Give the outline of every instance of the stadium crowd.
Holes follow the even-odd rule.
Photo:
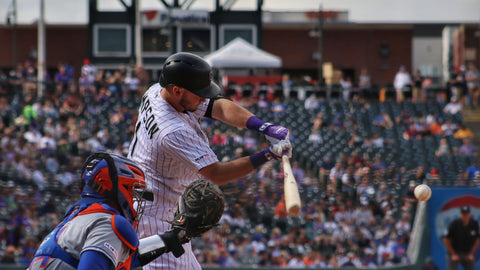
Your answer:
[[[198,259],[203,266],[233,267],[237,266],[258,267],[264,266],[318,268],[341,267],[374,268],[408,262],[407,250],[416,203],[412,189],[419,183],[440,184],[435,167],[426,172],[422,166],[395,170],[378,154],[373,159],[359,151],[353,151],[350,156],[343,153],[322,157],[307,166],[303,163],[301,153],[297,152],[293,170],[299,184],[303,205],[300,218],[286,216],[283,194],[283,173],[278,163],[267,163],[253,174],[221,187],[226,197],[226,208],[219,227],[192,241]],[[37,94],[36,71],[28,61],[9,73],[0,75],[0,198],[0,263],[12,263],[24,266],[28,265],[40,241],[62,218],[69,205],[78,199],[79,169],[87,156],[96,151],[108,151],[123,155],[127,154],[141,97],[150,82],[148,75],[142,68],[123,68],[114,71],[98,70],[86,60],[78,78],[74,78],[72,68],[61,63],[53,77],[46,76],[48,86],[41,97]],[[446,121],[430,115],[412,116],[403,111],[391,119],[387,114],[375,115],[373,125],[378,132],[365,137],[355,115],[335,115],[333,119],[326,118],[325,102],[311,94],[304,101],[278,94],[262,96],[246,95],[236,90],[227,92],[232,99],[253,111],[273,120],[285,117],[289,110],[306,110],[310,115],[301,123],[308,136],[304,139],[298,134],[291,134],[294,147],[304,140],[317,147],[325,141],[327,132],[339,133],[349,131],[343,147],[365,147],[378,150],[393,142],[381,135],[395,125],[399,126],[404,140],[438,135],[443,138],[467,129],[458,110]],[[261,150],[266,141],[246,131],[227,129],[221,124],[207,120],[202,123],[220,160],[225,160]],[[459,148],[438,149],[437,155],[463,153],[471,158],[472,166],[458,173],[462,184],[476,178],[480,168],[475,162],[476,149],[472,147],[470,134],[464,131],[458,139],[466,140]],[[349,95],[340,95],[335,102],[355,106],[368,112],[371,105],[379,101],[363,98],[361,92],[369,89],[348,87]],[[433,100],[446,108],[444,114],[449,113],[446,99]],[[454,126],[449,129],[447,123],[451,120]]]

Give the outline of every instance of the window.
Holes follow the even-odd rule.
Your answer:
[[[181,28],[179,32],[180,32],[179,37],[181,40],[177,43],[181,45],[180,46],[179,50],[184,51],[202,53],[208,53],[214,50],[213,45],[213,40],[212,29],[208,28]]]
[[[131,30],[128,24],[99,24],[94,26],[94,56],[98,57],[107,56],[116,56],[123,57],[131,55]]]
[[[142,50],[145,55],[150,55],[152,56],[164,53],[168,54],[170,50],[171,44],[169,34],[169,30],[165,28],[144,28],[142,31]]]
[[[238,37],[240,37],[246,41],[256,46],[257,44],[257,33],[255,25],[245,24],[239,24],[237,25],[222,25],[220,28],[220,43],[223,45]]]

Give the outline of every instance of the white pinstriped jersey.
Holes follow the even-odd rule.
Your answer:
[[[207,110],[208,100],[200,105],[196,112],[178,112],[168,103],[161,96],[162,87],[157,83],[149,88],[142,100],[139,111],[135,134],[130,145],[129,157],[142,167],[146,175],[147,189],[154,193],[154,202],[147,202],[144,213],[138,227],[139,238],[161,233],[170,229],[172,225],[164,220],[172,220],[177,207],[178,199],[189,184],[200,177],[198,170],[218,161],[217,157],[210,147],[206,134],[202,131],[199,121]],[[174,257],[172,253],[164,254],[151,263],[144,267],[144,269],[201,269],[191,249],[190,244],[184,244],[185,254],[178,258]]]

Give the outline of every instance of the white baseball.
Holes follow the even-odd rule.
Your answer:
[[[420,201],[427,201],[431,196],[431,189],[428,185],[424,184],[419,184],[421,185],[416,186],[414,190],[414,194],[416,198]]]

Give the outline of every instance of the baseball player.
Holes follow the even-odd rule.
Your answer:
[[[145,191],[145,181],[143,171],[132,161],[120,156],[104,153],[96,153],[88,158],[82,171],[82,181],[84,185],[81,192],[82,198],[68,210],[64,220],[45,238],[38,249],[28,269],[109,269],[132,269],[147,263],[166,252],[171,251],[176,256],[180,256],[183,252],[182,243],[177,232],[170,230],[161,235],[155,235],[139,240],[135,230],[136,220],[141,211],[144,200],[153,198],[152,194]]]
[[[202,176],[219,185],[243,177],[269,160],[280,160],[284,151],[291,155],[291,145],[288,139],[288,128],[263,122],[246,109],[221,96],[219,86],[211,80],[211,66],[200,57],[190,53],[179,52],[168,57],[163,67],[159,82],[151,86],[143,96],[135,129],[135,133],[130,145],[128,157],[137,162],[142,167],[146,174],[147,189],[154,193],[154,201],[146,203],[144,214],[139,222],[138,233],[140,237],[161,233],[170,229],[170,224],[164,220],[172,220],[179,197],[190,183]],[[263,133],[272,145],[260,152],[248,157],[244,157],[228,162],[220,162],[209,146],[209,142],[199,123],[202,117],[208,117],[238,128],[246,128]],[[201,269],[192,251],[190,243],[184,244],[185,254],[178,258],[165,254],[143,268],[145,269]]]

